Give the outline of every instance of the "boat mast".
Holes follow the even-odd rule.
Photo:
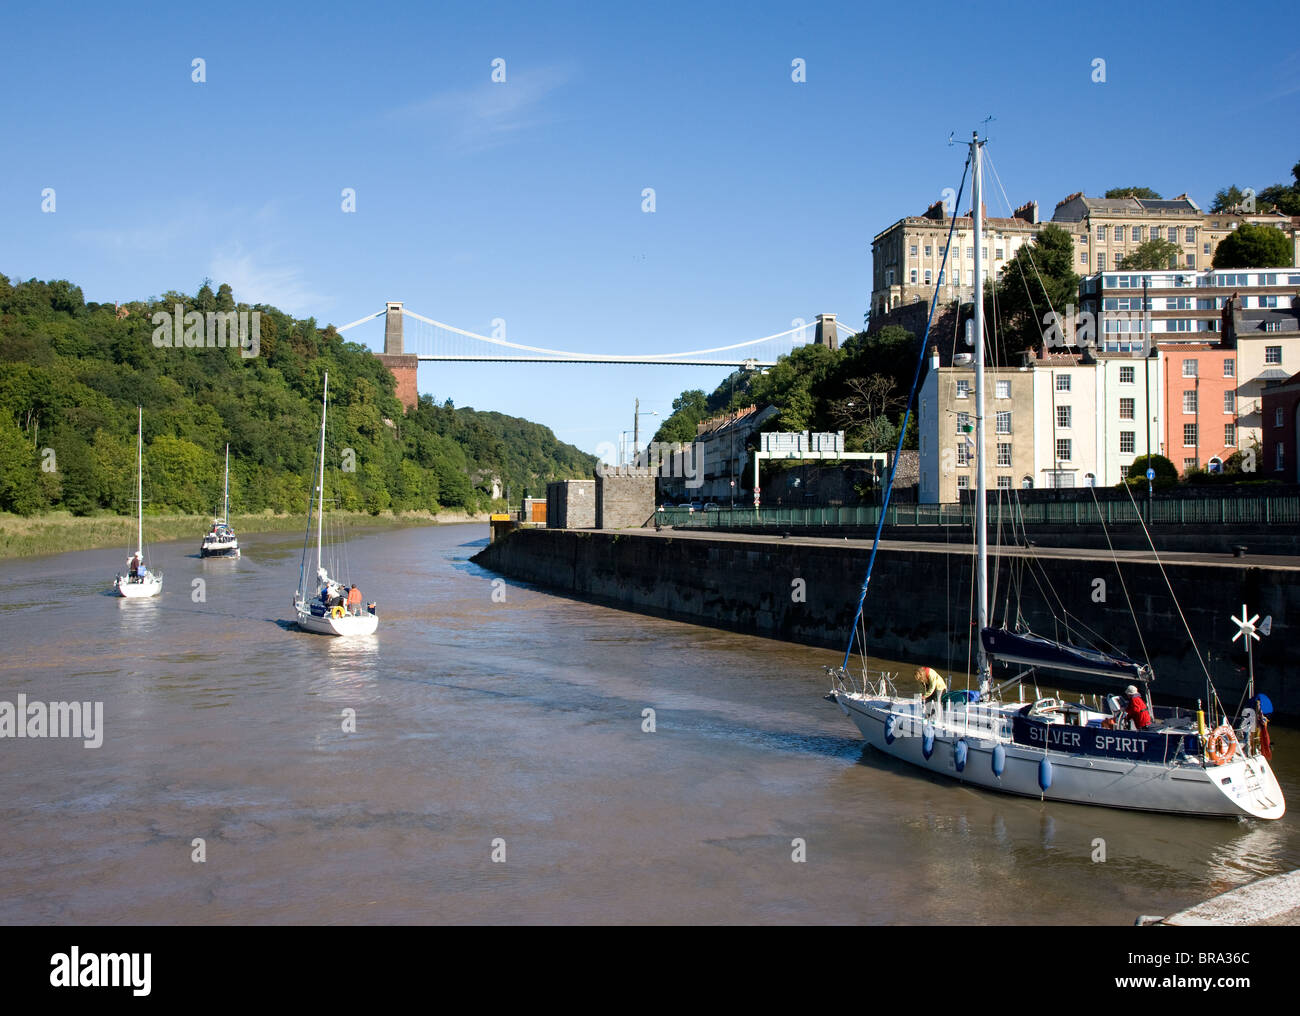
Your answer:
[[[225,524],[229,526],[229,446],[227,443],[225,454],[225,475],[224,504]]]
[[[138,406],[137,464],[137,493],[138,515],[137,546],[137,554],[143,559],[142,522],[142,407]]]
[[[982,145],[976,132],[972,133],[971,152],[973,175],[974,291],[974,350],[976,438],[975,524],[977,539],[977,662],[981,691],[986,693],[988,685],[988,664],[982,644],[982,633],[988,623],[987,610],[987,511],[985,453],[985,390],[984,381],[985,337],[983,295],[983,267],[982,263],[983,219]]]
[[[328,382],[328,373],[327,370],[324,374],[324,384],[322,404],[322,417],[320,441],[319,466],[319,488],[318,537],[317,572],[319,576],[321,565],[323,530],[323,500],[325,435]]]

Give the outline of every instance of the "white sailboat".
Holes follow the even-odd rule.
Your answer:
[[[318,482],[317,537],[315,582],[309,585],[307,579],[308,542],[311,529],[311,510],[310,505],[301,566],[299,587],[294,596],[294,607],[299,628],[310,632],[338,636],[372,635],[377,631],[378,621],[375,604],[361,605],[359,595],[349,595],[357,588],[335,580],[323,565],[324,465],[325,433],[328,396],[328,372],[325,371],[317,478]]]
[[[229,524],[229,447],[227,443],[225,453],[225,473],[223,503],[223,516],[214,518],[210,529],[204,536],[200,550],[201,557],[219,557],[238,558],[240,554],[237,536]]]
[[[1150,702],[1151,667],[1121,655],[1057,642],[1025,632],[990,627],[988,617],[987,507],[985,493],[984,333],[982,255],[982,145],[977,135],[969,145],[973,178],[974,254],[974,358],[976,405],[976,618],[980,635],[977,656],[980,689],[926,705],[919,696],[900,696],[889,675],[863,669],[860,686],[847,671],[853,641],[840,668],[829,668],[833,685],[829,696],[876,749],[925,770],[989,789],[1048,800],[1187,815],[1280,819],[1285,812],[1284,794],[1270,766],[1266,697],[1256,695],[1251,667],[1250,705],[1231,721],[1208,685],[1208,708],[1222,721],[1208,733],[1201,712],[1161,707],[1150,709],[1151,721],[1142,729],[1124,729],[1118,696],[1109,697],[1110,710],[1037,695],[1036,671],[1067,671],[1105,680],[1142,684],[1143,702]],[[1024,668],[997,688],[990,687],[994,662]],[[870,578],[869,567],[853,628],[855,639]],[[1017,701],[1002,702],[1000,694],[1015,685]],[[1021,701],[1026,684],[1035,690],[1035,701]]]
[[[128,558],[125,572],[116,576],[114,582],[114,590],[118,596],[126,598],[143,598],[155,596],[161,591],[163,577],[161,572],[153,572],[146,568],[142,532],[143,501],[142,496],[142,408],[138,407],[137,462],[137,539],[135,553]]]

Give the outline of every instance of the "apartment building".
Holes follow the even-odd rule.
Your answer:
[[[1195,269],[1209,266],[1210,258],[1200,253],[1204,232],[1204,213],[1188,196],[1181,195],[1171,200],[1153,200],[1133,198],[1089,198],[1076,191],[1057,204],[1051,221],[1073,233],[1076,243],[1075,269],[1081,276],[1116,268],[1122,258],[1150,239],[1166,239],[1180,247],[1179,268]]]
[[[952,243],[953,251],[941,281],[940,272],[953,218],[945,214],[943,202],[936,202],[921,215],[903,218],[875,236],[872,243],[873,265],[872,316],[884,317],[893,309],[917,302],[930,303],[937,289],[941,303],[972,299],[974,280],[973,218],[968,214],[957,219]],[[986,273],[995,279],[1023,244],[1031,241],[1043,225],[1038,220],[1038,204],[1031,201],[1017,209],[1010,218],[985,218],[983,230],[982,258]]]
[[[1269,387],[1262,396],[1263,422],[1260,460],[1255,464],[1262,477],[1279,479],[1289,483],[1300,483],[1300,372],[1285,381]]]
[[[1238,447],[1245,448],[1262,442],[1270,423],[1264,410],[1263,397],[1271,387],[1288,380],[1300,367],[1300,293],[1293,292],[1275,302],[1267,297],[1252,297],[1243,293],[1240,299],[1232,298],[1225,313],[1225,344],[1233,348],[1237,359]],[[1293,278],[1300,284],[1300,273],[1289,273],[1288,277]]]
[[[1195,468],[1212,468],[1221,464],[1239,448],[1237,405],[1237,359],[1235,350],[1218,344],[1185,343],[1161,348],[1158,354],[1163,382],[1161,393],[1164,420],[1163,453],[1183,475]]]
[[[1021,482],[1022,486],[1054,488],[1094,486],[1098,483],[1097,470],[1099,423],[1096,363],[1076,353],[1047,351],[1032,361],[1032,409],[1034,454],[1032,483]]]
[[[969,354],[960,355],[952,367],[941,367],[937,347],[931,353],[931,366],[919,395],[918,430],[920,472],[918,498],[923,503],[952,503],[975,486],[976,456],[974,371]],[[1011,489],[1034,484],[1034,376],[1031,368],[989,368],[984,371],[986,426],[986,489]]]
[[[1162,412],[1162,362],[1158,356],[1148,356],[1139,354],[1098,352],[1094,354],[1096,377],[1098,430],[1096,471],[1098,486],[1111,486],[1128,477],[1134,460],[1139,456],[1165,453]]]

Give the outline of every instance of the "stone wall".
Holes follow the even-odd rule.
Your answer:
[[[591,529],[596,527],[596,482],[592,480],[565,480],[547,483],[547,496],[546,523],[549,528],[566,529]]]
[[[637,475],[634,471],[623,469],[607,469],[596,477],[596,507],[595,527],[599,529],[616,529],[639,528],[653,522],[655,514],[655,477],[651,475]]]
[[[744,540],[672,537],[649,534],[522,530],[485,549],[473,559],[486,568],[572,596],[666,617],[843,651],[871,547],[757,537]],[[1246,603],[1253,612],[1274,617],[1273,634],[1256,645],[1255,665],[1258,684],[1283,715],[1300,716],[1300,642],[1288,635],[1292,615],[1300,625],[1300,569],[1223,564],[1166,566],[1170,581],[1224,703],[1235,706],[1244,684],[1244,656],[1230,640],[1236,629],[1229,618]],[[871,654],[880,658],[932,665],[946,674],[965,670],[969,648],[969,608],[973,558],[969,552],[881,547],[864,616]],[[1157,701],[1204,699],[1205,677],[1162,575],[1156,565],[1125,562],[1124,577],[1157,679],[1153,689]],[[1034,564],[1039,584],[1046,580],[1078,619],[1138,659],[1143,653],[1116,569],[1108,557],[1081,551],[1069,557],[1043,557]],[[1049,637],[1066,633],[1056,627],[1027,571],[1020,608],[1033,630]],[[1010,583],[1010,561],[1003,555],[998,570],[992,615],[1001,620]],[[794,595],[802,581],[803,599]]]

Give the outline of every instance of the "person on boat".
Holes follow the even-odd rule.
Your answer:
[[[922,695],[927,714],[937,711],[944,693],[947,689],[944,680],[932,667],[918,667],[914,675],[916,680],[922,687]],[[932,702],[934,708],[930,708]]]
[[[1125,714],[1132,728],[1138,730],[1143,730],[1149,727],[1152,722],[1151,714],[1144,700],[1139,696],[1137,687],[1129,684],[1124,691],[1125,709]]]
[[[139,576],[140,561],[139,554],[134,554],[129,563],[129,577],[132,582],[137,581]]]
[[[347,598],[347,605],[348,613],[353,614],[359,614],[362,597],[358,588],[354,582],[350,588]]]

